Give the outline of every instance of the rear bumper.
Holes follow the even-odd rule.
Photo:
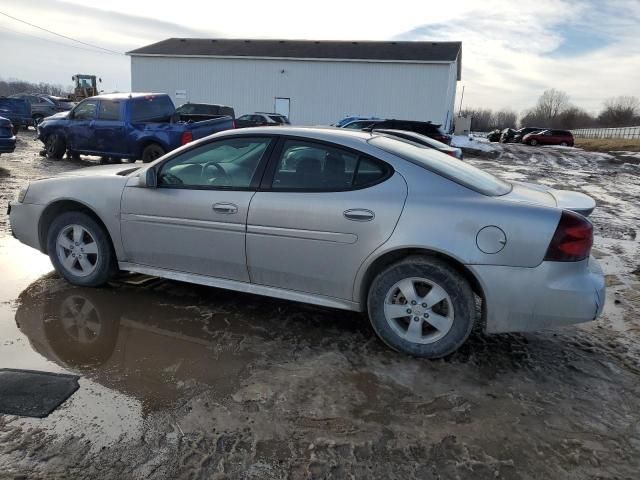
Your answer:
[[[580,262],[544,262],[537,267],[529,268],[480,265],[470,266],[483,286],[486,303],[486,331],[489,333],[529,331],[591,321],[601,314],[605,301],[605,288],[604,277],[601,267],[593,257]]]
[[[9,208],[9,216],[12,234],[20,241],[27,245],[42,251],[39,238],[38,226],[40,217],[45,207],[44,205],[20,203],[18,202],[11,202]]]

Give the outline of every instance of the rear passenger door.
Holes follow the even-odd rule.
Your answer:
[[[401,213],[407,193],[406,182],[386,163],[340,146],[303,139],[288,138],[280,140],[267,169],[261,188],[251,201],[247,223],[247,261],[251,283],[351,300],[356,273],[366,257],[389,238]]]

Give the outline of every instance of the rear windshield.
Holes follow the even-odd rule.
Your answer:
[[[137,122],[158,122],[169,121],[171,117],[175,112],[175,108],[171,100],[168,96],[149,96],[135,99],[131,102],[131,121]]]
[[[370,144],[374,146],[433,172],[480,193],[489,196],[497,196],[504,195],[510,192],[512,188],[511,184],[505,182],[486,172],[461,161],[435,151],[428,147],[406,140],[385,136],[377,136],[369,140]]]

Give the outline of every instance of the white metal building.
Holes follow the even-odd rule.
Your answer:
[[[331,41],[207,39],[171,38],[130,52],[133,91],[170,93],[176,105],[188,102],[217,103],[234,107],[237,115],[255,112],[276,112],[288,115],[293,124],[304,125],[330,124],[348,115],[430,121],[441,124],[448,129],[452,122],[457,82],[461,71],[461,42]]]

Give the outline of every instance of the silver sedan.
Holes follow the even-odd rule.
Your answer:
[[[602,312],[605,296],[603,273],[590,254],[593,232],[587,217],[596,205],[588,195],[521,183],[508,183],[456,159],[406,139],[383,133],[317,128],[265,127],[224,132],[184,146],[145,166],[115,165],[89,168],[29,183],[10,206],[12,233],[24,243],[47,253],[59,274],[73,284],[95,287],[106,284],[118,269],[330,307],[366,312],[376,333],[389,347],[415,356],[437,358],[455,351],[466,339],[477,321],[489,332],[525,331],[593,320]]]

